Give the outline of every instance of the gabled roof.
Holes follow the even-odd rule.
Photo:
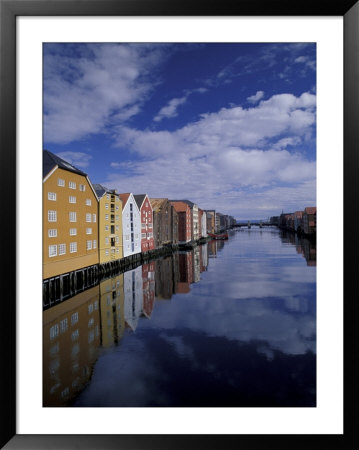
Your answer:
[[[95,190],[98,197],[99,198],[101,198],[105,193],[109,191],[107,188],[99,184],[93,184],[93,186]]]
[[[190,206],[191,210],[195,204],[197,206],[196,204],[188,200],[170,200],[170,202],[181,202],[185,203]]]
[[[119,196],[123,203],[123,206],[124,208],[127,202],[129,197],[130,197],[131,193],[120,193]]]
[[[141,207],[146,196],[146,194],[140,194],[138,195],[133,195],[139,209],[141,209]]]
[[[305,209],[305,213],[308,214],[316,214],[316,209],[318,208],[314,207],[306,207]]]
[[[119,196],[118,195],[117,191],[114,189],[110,189],[100,184],[93,184],[93,188],[94,188],[98,197],[99,198],[100,198],[106,193]]]
[[[188,204],[184,202],[176,200],[170,200],[171,203],[174,207],[177,212],[185,212],[190,208]]]
[[[164,203],[168,201],[168,199],[166,198],[151,198],[149,199],[152,207],[153,211],[158,211],[163,207]]]
[[[57,166],[61,168],[83,176],[87,176],[87,174],[66,161],[47,150],[43,150],[43,179]]]

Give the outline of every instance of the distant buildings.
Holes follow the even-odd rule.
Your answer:
[[[297,211],[293,213],[283,213],[279,216],[278,223],[279,227],[283,229],[297,232],[299,234],[303,234],[309,236],[315,237],[316,233],[316,217],[317,207],[307,207],[302,211]],[[276,223],[277,218],[271,218],[271,223]]]

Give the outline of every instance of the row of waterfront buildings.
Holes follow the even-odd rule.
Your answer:
[[[81,269],[88,269],[82,276],[91,277],[93,268],[136,255],[149,252],[168,246],[187,245],[207,238],[207,233],[217,233],[230,227],[236,222],[233,217],[219,213],[214,210],[203,210],[190,200],[173,200],[166,198],[149,198],[147,194],[120,193],[113,189],[109,189],[99,184],[92,184],[87,174],[45,149],[43,156],[43,280],[61,276],[61,284],[70,282],[70,275]]]
[[[271,217],[270,222],[279,226],[279,228],[286,230],[293,231],[300,235],[312,236],[316,236],[316,221],[317,207],[307,207],[302,211],[297,211],[293,213],[283,213],[279,216]]]

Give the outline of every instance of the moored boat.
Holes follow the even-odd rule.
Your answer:
[[[222,240],[226,240],[228,239],[228,235],[227,233],[221,234],[219,234],[207,233],[209,237],[213,238],[211,239]]]

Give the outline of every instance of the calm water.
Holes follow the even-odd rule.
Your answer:
[[[308,241],[281,233],[275,228],[230,231],[229,241],[212,241],[189,252],[182,252],[147,264],[108,280],[44,312],[44,406],[116,407],[127,406],[203,406],[207,407],[226,406],[240,407],[251,406],[316,406],[316,247]]]

